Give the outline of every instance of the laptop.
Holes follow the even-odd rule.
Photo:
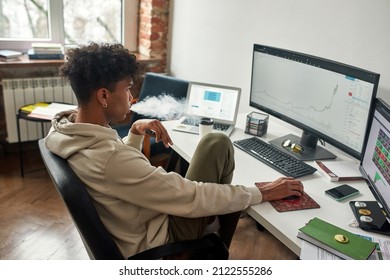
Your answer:
[[[234,87],[211,84],[196,82],[189,82],[184,115],[179,119],[177,124],[173,128],[173,130],[195,134],[199,134],[199,123],[202,117],[211,118],[214,120],[213,132],[218,132],[226,134],[228,136],[231,134],[235,127],[241,92],[241,88]]]

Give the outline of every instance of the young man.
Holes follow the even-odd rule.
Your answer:
[[[220,223],[219,233],[222,239],[229,246],[241,211],[253,204],[294,195],[300,196],[303,190],[302,182],[289,178],[281,178],[261,188],[230,185],[234,169],[234,150],[230,139],[221,134],[210,134],[202,138],[196,150],[185,178],[174,172],[167,173],[162,167],[153,167],[140,151],[145,130],[155,131],[157,141],[161,141],[167,146],[174,144],[160,120],[139,120],[132,124],[127,137],[122,140],[108,124],[112,121],[123,120],[129,111],[132,98],[130,91],[132,84],[142,73],[140,65],[132,54],[121,45],[93,44],[69,50],[67,54],[68,60],[60,70],[61,75],[69,80],[78,100],[78,110],[59,113],[52,121],[52,127],[45,141],[49,150],[67,160],[76,173],[88,186],[88,191],[94,200],[96,208],[104,224],[115,240],[124,257],[129,256],[141,251],[170,242],[200,238],[205,232],[206,228],[216,220]]]

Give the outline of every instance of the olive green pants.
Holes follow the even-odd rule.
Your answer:
[[[232,180],[234,168],[234,150],[230,139],[222,133],[210,133],[203,137],[200,141],[195,151],[187,172],[185,177],[191,180],[201,182],[208,182],[226,184],[230,184]],[[170,216],[169,225],[169,242],[198,239],[202,236],[207,225],[214,221],[216,216],[195,218],[186,218],[174,216]],[[227,247],[229,247],[241,212],[237,212],[218,216],[220,225],[219,236],[223,240]]]

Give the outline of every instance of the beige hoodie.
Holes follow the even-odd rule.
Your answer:
[[[57,115],[52,122],[52,127],[46,139],[46,145],[49,150],[67,160],[72,168],[80,178],[89,186],[88,191],[94,200],[97,211],[108,230],[113,236],[124,257],[127,257],[141,251],[167,243],[168,237],[168,215],[187,217],[200,217],[234,212],[243,210],[252,204],[260,203],[262,198],[261,193],[255,188],[190,181],[173,172],[168,173],[162,168],[152,166],[144,155],[140,152],[143,136],[131,134],[121,140],[115,130],[97,125],[82,123],[74,123],[76,111],[69,111]]]

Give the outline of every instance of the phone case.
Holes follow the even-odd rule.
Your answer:
[[[344,184],[331,189],[325,191],[325,194],[334,199],[337,201],[341,201],[350,198],[359,194],[359,190],[356,189],[348,185],[346,185]]]

